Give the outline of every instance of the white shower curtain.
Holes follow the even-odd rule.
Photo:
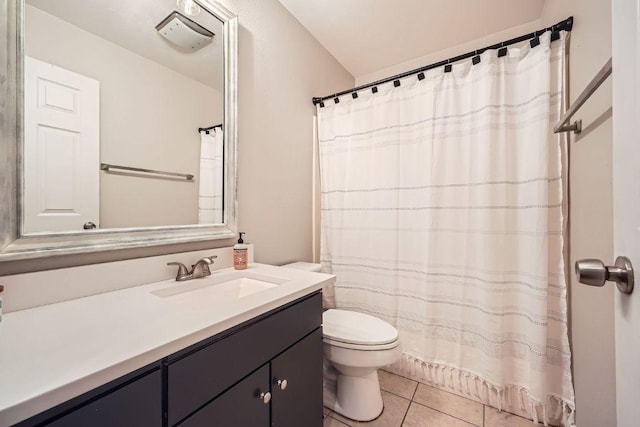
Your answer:
[[[223,154],[223,131],[220,127],[207,131],[201,131],[201,145],[200,166],[199,189],[199,224],[213,224],[222,223],[223,219],[222,199],[223,193],[223,164],[222,160]]]
[[[507,56],[499,58],[495,50],[485,52],[476,66],[471,60],[454,65],[448,74],[441,68],[427,71],[423,81],[414,76],[401,80],[401,86],[381,85],[375,95],[369,89],[361,91],[357,100],[348,95],[318,108],[322,195],[321,220],[321,260],[324,271],[338,275],[333,289],[327,290],[327,304],[375,315],[395,325],[400,333],[405,357],[393,369],[457,391],[488,404],[550,423],[572,424],[575,405],[570,366],[571,356],[567,332],[567,293],[563,252],[566,224],[565,158],[566,138],[552,133],[563,104],[566,33],[552,43],[548,31],[533,49],[528,43],[509,47]]]

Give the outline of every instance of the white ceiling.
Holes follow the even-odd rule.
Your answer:
[[[361,76],[388,67],[539,19],[546,0],[279,0],[342,65],[355,77]]]
[[[27,3],[84,30],[194,79],[221,91],[223,82],[222,57],[222,22],[202,9],[199,15],[190,18],[215,34],[212,42],[194,53],[177,47],[158,34],[155,28],[168,14],[177,9],[175,0],[26,0]]]
[[[388,67],[539,19],[546,0],[279,0],[342,65],[356,78]],[[211,44],[196,52],[187,53],[168,42],[155,31],[155,26],[176,7],[176,0],[26,0],[29,4],[83,29],[217,89],[222,88],[222,23],[204,11],[192,19],[216,34]]]

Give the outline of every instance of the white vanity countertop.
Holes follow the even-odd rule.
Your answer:
[[[0,323],[0,427],[8,426],[37,414],[218,333],[317,290],[335,281],[335,276],[252,263],[246,271],[279,277],[288,281],[274,287],[236,300],[217,303],[206,299],[196,290],[166,298],[156,296],[150,292],[183,284],[198,284],[199,279],[183,282],[168,280],[5,314]],[[212,277],[234,273],[233,269],[213,271]]]

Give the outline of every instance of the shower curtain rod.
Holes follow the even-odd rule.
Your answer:
[[[377,91],[377,85],[393,81],[396,87],[400,85],[399,79],[417,74],[420,80],[424,79],[422,72],[443,66],[445,66],[445,72],[451,71],[451,64],[458,61],[472,57],[474,57],[474,65],[480,61],[479,55],[487,50],[500,49],[497,56],[506,56],[506,46],[532,39],[532,47],[537,45],[533,40],[537,38],[548,31],[555,33],[563,30],[568,31],[572,31],[573,21],[573,16],[570,17],[552,26],[499,43],[479,49],[426,66],[389,77],[350,89],[330,95],[322,97],[314,97],[312,101],[314,105],[319,104],[322,108],[324,105],[324,101],[328,99],[337,99],[340,95],[352,94],[353,98],[357,98],[357,92],[364,89],[371,88],[375,94]]]
[[[221,130],[223,129],[223,124],[217,124],[212,126],[204,128],[198,128],[198,132],[202,132],[203,131],[207,132],[214,129],[218,127],[222,129]]]

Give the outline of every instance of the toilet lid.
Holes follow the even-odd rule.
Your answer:
[[[329,309],[323,313],[323,336],[331,340],[354,344],[367,345],[378,345],[392,343],[398,339],[398,332],[392,325],[378,318],[365,314],[352,311],[333,309]]]

